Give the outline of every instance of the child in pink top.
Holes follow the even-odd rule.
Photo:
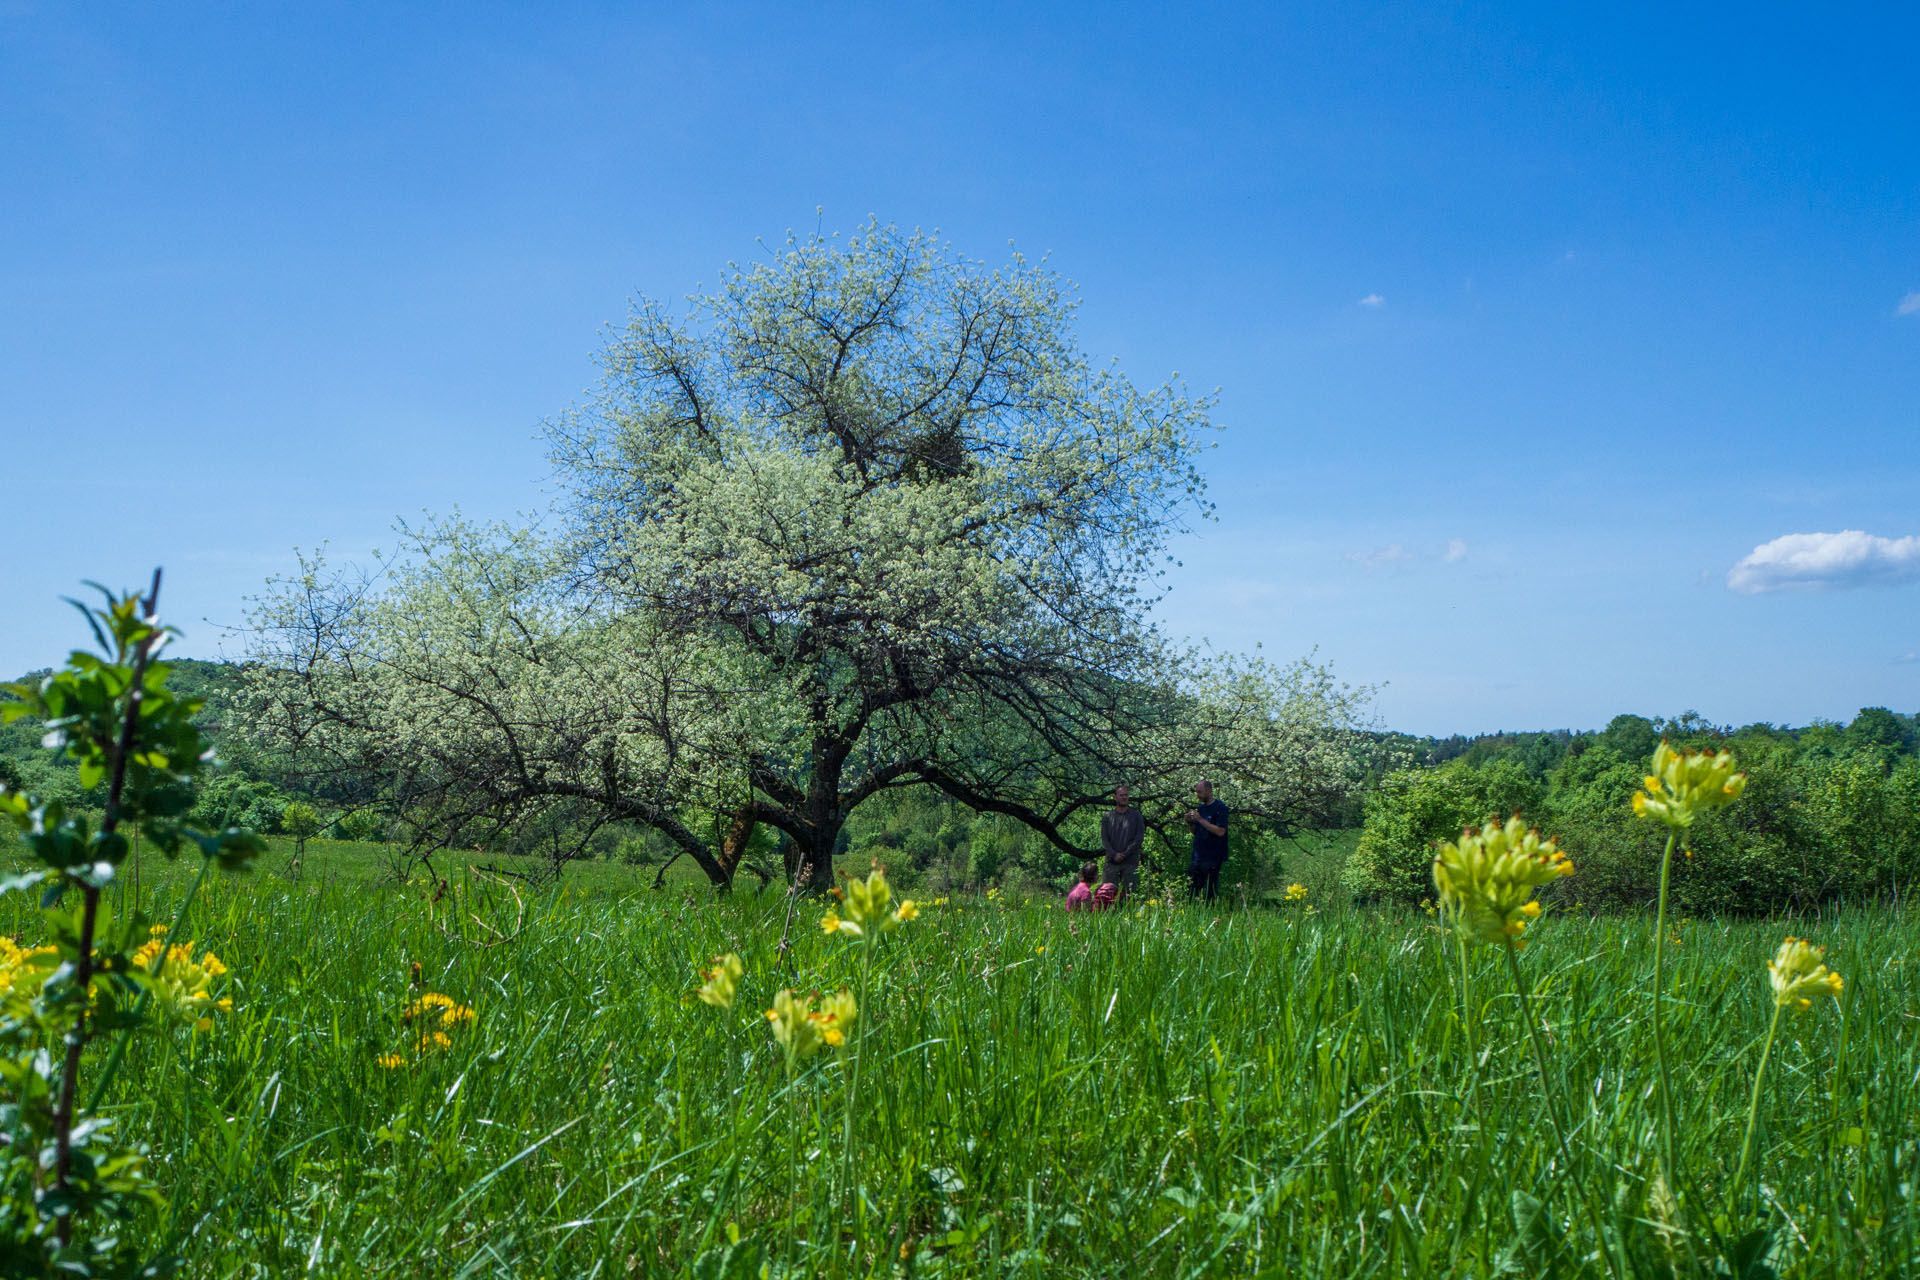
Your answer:
[[[1080,880],[1071,890],[1066,901],[1066,908],[1069,912],[1093,909],[1093,893],[1092,884],[1099,871],[1099,865],[1090,861],[1083,864]]]

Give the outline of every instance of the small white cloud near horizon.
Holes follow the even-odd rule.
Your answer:
[[[1920,664],[1920,652],[1910,652],[1892,659],[1892,665],[1899,665]]]
[[[1887,586],[1920,580],[1920,536],[1885,538],[1854,529],[1835,533],[1823,532],[1787,534],[1762,544],[1738,562],[1727,574],[1727,586],[1735,592],[1751,595],[1786,590],[1832,590],[1877,585]]]
[[[1376,292],[1371,293],[1360,299],[1358,305],[1374,308],[1383,307],[1386,302],[1384,296]]]
[[[1409,553],[1402,544],[1394,543],[1385,546],[1346,554],[1347,559],[1361,565],[1370,571],[1383,565],[1403,561],[1411,558]]]
[[[1443,556],[1443,561],[1447,563],[1454,563],[1466,557],[1468,550],[1468,545],[1465,539],[1456,537],[1448,540]]]
[[[1920,314],[1920,290],[1908,293],[1902,297],[1896,307],[1896,315],[1901,317]]]

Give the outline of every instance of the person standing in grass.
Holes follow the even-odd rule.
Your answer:
[[[1211,902],[1217,894],[1221,871],[1228,857],[1227,827],[1230,813],[1224,803],[1214,798],[1211,781],[1202,779],[1193,787],[1200,805],[1184,814],[1193,831],[1193,843],[1189,872],[1192,893],[1195,898]]]
[[[1115,885],[1122,900],[1131,893],[1135,886],[1141,859],[1145,827],[1143,813],[1130,805],[1130,789],[1122,784],[1114,790],[1114,807],[1101,818],[1101,837],[1104,856],[1102,883]]]

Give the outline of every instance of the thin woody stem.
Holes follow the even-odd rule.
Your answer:
[[[65,1194],[70,1188],[72,1172],[72,1132],[75,1121],[75,1104],[82,1054],[89,1037],[87,1017],[91,982],[94,975],[93,952],[100,897],[99,886],[89,883],[82,886],[83,906],[74,981],[80,997],[80,1009],[65,1039],[65,1053],[56,1105],[51,1117],[55,1147],[54,1190]],[[136,643],[127,708],[109,758],[109,790],[100,830],[102,839],[114,833],[120,821],[127,769],[142,706],[146,668],[158,630],[151,626],[161,582],[161,570],[156,568],[142,614],[149,624]],[[70,1243],[74,1212],[62,1214],[56,1228],[56,1237],[62,1248]]]

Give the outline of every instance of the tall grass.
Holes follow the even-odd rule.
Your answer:
[[[268,873],[210,887],[191,910],[191,934],[226,957],[240,983],[238,1009],[211,1034],[137,1042],[116,1089],[122,1123],[149,1143],[172,1208],[136,1228],[154,1242],[181,1240],[191,1275],[553,1276],[826,1274],[1278,1276],[1603,1274],[1584,1203],[1594,1193],[1620,1258],[1638,1276],[1731,1258],[1793,1276],[1889,1276],[1920,1268],[1914,1209],[1920,1042],[1913,980],[1920,921],[1879,911],[1797,921],[1849,980],[1838,1010],[1782,1024],[1754,1145],[1762,1204],[1744,1217],[1664,1223],[1651,1211],[1658,1113],[1646,991],[1646,920],[1546,919],[1522,960],[1573,1151],[1570,1168],[1543,1116],[1535,1060],[1498,953],[1470,954],[1472,1010],[1461,1009],[1457,945],[1426,916],[1150,908],[1098,917],[955,901],[887,938],[872,974],[851,1199],[837,1189],[849,1055],[821,1054],[790,1083],[760,1014],[777,988],[833,990],[854,983],[859,957],[821,935],[803,906],[788,959],[777,955],[785,902],[776,896],[553,891],[528,900],[514,940],[487,948],[475,914],[511,936],[517,909],[503,887],[463,875],[442,901],[313,871],[298,885]],[[1763,973],[1781,924],[1682,922],[1666,947],[1675,1130],[1689,1207],[1729,1202],[1754,1070],[1772,1010]],[[475,1006],[479,1020],[450,1053],[398,1071],[374,1063],[406,1042],[399,1020],[416,962],[424,985]],[[690,1000],[700,967],[727,950],[746,960],[739,1006],[726,1014]],[[162,910],[175,882],[155,876],[145,890]],[[1462,1020],[1471,1017],[1482,1062],[1476,1075]]]

